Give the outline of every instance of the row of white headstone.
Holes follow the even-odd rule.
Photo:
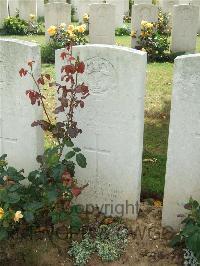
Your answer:
[[[191,53],[195,52],[196,48],[197,34],[199,30],[200,33],[199,16],[199,7],[193,5],[183,4],[181,5],[174,5],[172,12],[172,29],[171,48],[170,48],[172,52],[187,52]],[[132,38],[132,48],[136,47],[138,44],[138,37],[141,32],[141,24],[142,20],[150,22],[158,22],[158,12],[159,10],[157,6],[149,4],[141,4],[139,5],[134,5],[132,9],[132,30],[136,32],[136,38]]]
[[[172,29],[171,52],[187,52],[191,53],[195,52],[196,48],[196,44],[198,28],[199,12],[199,7],[191,5],[176,5],[173,7],[172,22]],[[90,43],[95,44],[115,44],[115,20],[113,15],[115,11],[115,6],[108,4],[91,4],[89,11],[90,15],[89,36]],[[136,32],[136,38],[132,38],[132,45],[131,43],[132,48],[138,47],[138,38],[141,32],[141,21],[158,22],[158,14],[159,10],[157,6],[150,4],[139,4],[137,5],[133,5],[132,10],[132,30]],[[105,21],[109,21],[109,23],[105,23]]]
[[[108,215],[122,215],[129,218],[136,218],[140,199],[144,118],[144,105],[146,66],[147,62],[146,53],[132,49],[117,46],[101,45],[88,45],[73,47],[73,54],[85,62],[86,68],[85,72],[81,78],[90,89],[90,95],[87,99],[85,107],[81,112],[77,111],[76,116],[79,125],[83,132],[76,141],[76,145],[82,149],[87,158],[87,169],[76,168],[76,174],[79,182],[83,184],[88,182],[89,186],[85,190],[80,197],[80,202],[86,205],[97,206]],[[178,229],[181,219],[176,215],[185,213],[183,205],[192,197],[200,201],[200,109],[200,54],[177,57],[175,64],[172,99],[171,120],[170,124],[163,215],[163,225]],[[25,90],[35,88],[34,82],[28,77],[21,79],[18,72],[21,67],[26,67],[29,60],[36,60],[33,69],[34,75],[38,76],[40,72],[40,49],[36,44],[10,39],[0,39],[0,154],[8,154],[9,163],[19,169],[24,168],[26,173],[37,168],[35,157],[43,152],[43,135],[40,129],[31,127],[32,121],[42,118],[42,110],[31,105],[25,94]],[[61,79],[60,69],[63,63],[60,56],[62,50],[56,50],[56,78],[59,83]]]
[[[0,24],[1,24],[3,19],[7,17],[8,15],[13,16],[14,16],[18,13],[16,12],[19,11],[19,14],[22,19],[29,20],[30,18],[30,14],[32,14],[38,17],[40,17],[44,16],[44,0],[0,0]]]

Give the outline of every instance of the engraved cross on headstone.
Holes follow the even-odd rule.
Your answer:
[[[96,168],[95,166],[96,170],[96,178],[99,178],[100,177],[99,170],[99,159],[100,161],[99,155],[103,155],[107,156],[110,155],[110,151],[103,149],[102,150],[99,146],[98,135],[97,133],[95,136],[95,148],[86,148],[83,150],[94,153],[95,154]]]

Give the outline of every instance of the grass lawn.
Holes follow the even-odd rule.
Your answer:
[[[145,119],[144,142],[143,168],[142,179],[142,196],[146,198],[152,197],[161,199],[163,194],[166,161],[169,119],[171,98],[171,94],[173,71],[173,63],[149,63],[147,69],[147,80],[145,104]],[[23,39],[24,40],[38,42],[40,45],[45,43],[45,39],[44,36],[9,36],[9,38]],[[130,47],[130,39],[129,35],[124,37],[116,37],[116,44]],[[52,105],[54,97],[54,92],[49,90],[44,93],[49,96],[48,104],[48,108],[52,108]],[[43,64],[43,72],[51,72],[54,76],[54,69],[53,65]],[[197,44],[197,51],[200,52],[200,37],[198,37]],[[49,145],[49,140],[47,140],[45,145]]]

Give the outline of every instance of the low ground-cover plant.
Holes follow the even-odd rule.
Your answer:
[[[52,26],[46,31],[48,31],[49,39],[49,43],[45,45],[43,45],[41,50],[42,58],[42,62],[45,63],[54,63],[55,61],[55,50],[63,48],[69,45],[69,44],[73,44],[73,46],[78,45],[83,45],[87,43],[86,34],[86,25],[84,24],[76,26],[72,25],[69,25],[68,28],[64,22],[57,27],[56,26]]]
[[[188,216],[182,221],[183,227],[180,231],[174,238],[171,243],[173,247],[178,246],[176,245],[182,246],[185,250],[184,249],[185,256],[185,260],[190,261],[198,261],[199,264],[200,262],[200,204],[195,200],[191,198],[188,204],[185,205],[185,210],[186,208],[189,212]],[[187,264],[190,265],[194,265],[192,264]]]
[[[116,222],[108,224],[101,224],[95,227],[95,225],[93,230],[88,232],[84,235],[83,239],[80,243],[74,240],[71,247],[69,251],[69,255],[73,257],[75,265],[85,265],[88,261],[93,253],[96,253],[100,257],[103,262],[110,262],[118,260],[123,253],[128,240],[128,231],[126,227],[122,224]]]
[[[129,26],[125,25],[124,26],[120,28],[116,28],[115,33],[116,36],[130,36],[131,32],[131,30]]]
[[[30,13],[30,18],[28,21],[26,20],[21,19],[18,14],[14,17],[11,16],[3,20],[3,30],[2,30],[4,34],[13,35],[21,35],[38,34],[36,35],[44,34],[44,26],[42,22],[37,22],[35,15],[31,14]]]
[[[46,150],[43,155],[37,156],[37,161],[40,165],[39,169],[32,171],[26,178],[23,174],[23,170],[18,171],[7,164],[5,154],[0,159],[0,240],[4,239],[16,231],[22,230],[23,227],[27,231],[38,227],[51,228],[58,223],[66,223],[71,227],[78,229],[81,225],[81,221],[78,215],[79,211],[76,205],[73,204],[73,199],[77,197],[87,185],[80,187],[77,183],[75,176],[75,166],[78,165],[84,169],[86,166],[86,160],[80,149],[74,145],[73,140],[83,131],[79,128],[74,116],[76,109],[80,108],[84,108],[84,101],[89,95],[89,89],[86,84],[78,82],[78,76],[83,74],[85,70],[84,62],[79,59],[72,56],[71,48],[69,46],[66,51],[62,52],[61,57],[65,63],[61,69],[63,85],[53,82],[49,74],[42,75],[36,78],[33,73],[34,60],[29,62],[27,68],[22,68],[19,72],[21,77],[33,79],[37,90],[30,89],[26,91],[32,105],[42,106],[45,115],[45,119],[33,121],[32,127],[38,126],[53,137],[57,144],[53,147]],[[56,87],[58,98],[58,107],[55,108],[54,115],[62,113],[63,120],[58,122],[52,121],[46,108],[41,88],[46,82],[51,87]],[[25,186],[20,182],[26,182]]]

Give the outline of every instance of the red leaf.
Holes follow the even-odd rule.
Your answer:
[[[54,111],[55,114],[59,114],[60,112],[64,112],[64,108],[61,104],[61,106],[57,107]]]
[[[82,101],[80,101],[80,107],[83,108],[84,108],[84,102]]]
[[[76,71],[79,73],[84,73],[85,69],[85,65],[84,62],[80,62],[76,63]]]
[[[44,120],[36,120],[38,121],[34,121],[31,125],[33,127],[37,126],[41,126],[41,128],[45,131],[49,130],[50,126],[51,126],[50,123]]]
[[[45,74],[46,79],[50,80],[51,78],[49,74]]]
[[[28,66],[30,66],[31,70],[34,62],[35,64],[35,61],[30,61],[28,62]]]
[[[76,59],[72,56],[70,56],[68,60],[70,61],[74,61]]]
[[[37,80],[38,84],[44,85],[45,83],[43,76],[42,76]]]
[[[76,93],[82,93],[84,95],[88,94],[89,92],[88,86],[85,86],[83,83],[82,85],[78,85],[75,89]]]
[[[20,76],[22,77],[23,76],[27,76],[25,75],[29,72],[23,68],[19,71]]]
[[[26,96],[27,94],[30,100],[31,100],[31,104],[33,105],[37,102],[39,106],[40,104],[40,99],[43,98],[44,98],[41,94],[36,91],[32,90],[27,90],[26,92]]]
[[[67,65],[63,67],[64,70],[66,74],[74,74],[76,71],[76,69],[74,65]]]
[[[67,54],[66,52],[62,52],[60,56],[62,59],[63,60],[66,58]]]
[[[71,193],[72,191],[73,196],[78,197],[80,195],[82,190],[80,189],[82,188],[74,187],[76,188],[72,188]]]

